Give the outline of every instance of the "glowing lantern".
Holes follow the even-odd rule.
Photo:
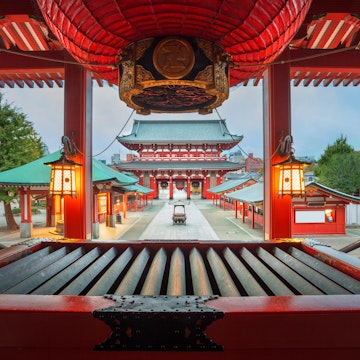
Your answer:
[[[258,0],[236,1],[232,0],[214,1],[189,0],[185,1],[101,0],[36,0],[45,20],[55,36],[73,58],[86,67],[99,78],[119,86],[120,99],[141,114],[148,114],[152,112],[198,112],[206,115],[222,104],[229,96],[229,87],[261,76],[267,65],[271,63],[285,50],[305,19],[312,0]]]
[[[69,195],[72,197],[76,196],[76,175],[75,171],[76,167],[82,166],[82,164],[77,163],[72,160],[68,159],[65,153],[63,149],[61,157],[57,160],[50,162],[44,163],[52,167],[50,182],[50,190],[49,188],[50,195],[58,195],[62,196]],[[73,154],[70,156],[76,156],[77,152],[78,151],[68,151],[68,153]],[[65,137],[63,137],[63,144],[70,141]]]
[[[274,164],[273,166],[279,167],[280,171],[279,178],[279,182],[278,195],[281,197],[288,195],[292,197],[301,197],[305,195],[305,189],[303,167],[306,165],[310,165],[310,163],[298,160],[294,157],[294,153],[291,147],[292,143],[292,137],[288,135],[285,139],[281,140],[277,151],[280,156],[284,156],[288,155],[287,159],[281,162]]]

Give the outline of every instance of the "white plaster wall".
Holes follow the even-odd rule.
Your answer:
[[[346,225],[360,225],[360,205],[352,204],[350,204],[346,206]]]

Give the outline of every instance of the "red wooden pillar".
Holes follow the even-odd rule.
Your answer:
[[[207,177],[205,176],[204,176],[202,181],[201,184],[201,196],[202,198],[206,198],[206,193],[205,189],[207,189],[206,181]]]
[[[243,203],[242,221],[244,224],[246,220],[246,216],[248,215],[248,205],[247,203]]]
[[[169,179],[169,199],[173,199],[173,180],[171,176]]]
[[[289,63],[286,64],[274,65],[268,67],[264,74],[263,96],[264,122],[264,228],[264,238],[268,240],[291,237],[291,198],[288,196],[281,198],[277,196],[279,176],[279,169],[271,165],[285,159],[277,157],[276,151],[281,137],[291,134],[290,79],[290,70]],[[286,50],[282,56],[286,59],[288,52]]]
[[[201,194],[202,198],[210,199],[209,198],[208,196],[211,195],[206,191],[208,190],[210,186],[209,187],[210,181],[210,177],[208,176],[209,172],[207,170],[203,170],[201,174],[202,174],[203,180],[202,178],[201,189]]]
[[[128,194],[124,194],[123,197],[123,218],[126,219],[127,215],[128,200],[127,195]]]
[[[188,177],[187,180],[187,199],[190,199],[191,197],[191,186],[190,177]]]
[[[137,212],[138,208],[138,204],[139,198],[138,200],[138,195],[139,194],[135,193],[135,207],[134,211]]]
[[[152,198],[158,198],[158,183],[156,178],[156,174],[154,171],[151,177],[150,175],[150,187],[153,191],[152,195],[151,193]]]
[[[159,196],[159,184],[157,178],[154,178],[154,198],[156,198],[156,200]]]
[[[89,72],[79,65],[75,65],[65,64],[65,71],[64,108],[64,134],[73,140],[79,152],[74,160],[83,166],[76,168],[77,182],[77,196],[73,198],[66,196],[64,203],[64,238],[89,239],[92,237],[92,135],[92,80]]]
[[[108,194],[107,192],[107,206],[106,225],[109,227],[115,227],[115,223],[114,204],[114,195],[112,191],[111,190]]]
[[[252,205],[252,211],[251,226],[253,230],[255,227],[255,207],[256,206]]]

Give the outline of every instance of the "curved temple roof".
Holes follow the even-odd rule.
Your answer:
[[[241,141],[244,136],[234,135],[230,134],[226,126],[225,120],[149,120],[134,120],[133,127],[131,133],[117,138],[119,142],[125,145],[129,143],[140,143],[159,144],[163,143],[167,144],[198,143],[202,144],[205,143],[237,143]]]
[[[118,169],[123,169],[127,171],[145,170],[146,171],[158,170],[159,171],[174,170],[178,170],[182,171],[189,170],[199,171],[206,170],[212,171],[219,170],[235,171],[240,169],[243,166],[238,163],[235,163],[227,161],[179,161],[173,162],[165,161],[161,162],[153,161],[134,161],[132,162],[128,162],[118,165]]]
[[[51,171],[51,167],[44,164],[44,163],[56,160],[60,157],[60,151],[58,151],[29,163],[23,165],[6,171],[0,172],[0,186],[45,186],[49,185]],[[93,182],[100,182],[113,181],[117,184],[122,185],[133,185],[138,181],[134,177],[130,177],[107,166],[95,159],[92,160],[92,178]]]
[[[248,203],[263,203],[263,188],[264,186],[262,182],[257,183],[246,187],[240,190],[234,191],[227,194],[227,197],[234,200],[242,201]],[[326,194],[330,197],[338,198],[345,202],[359,204],[360,202],[360,197],[356,196],[349,195],[344,193],[327,187],[321,184],[315,182],[311,182],[306,185],[306,191],[314,190],[320,192],[318,193]]]

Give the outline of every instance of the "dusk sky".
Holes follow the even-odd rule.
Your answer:
[[[309,156],[318,159],[329,144],[333,144],[341,134],[347,138],[347,142],[357,150],[360,150],[359,101],[360,87],[332,87],[306,87],[292,87],[292,133],[294,142],[295,156]],[[0,90],[4,96],[5,100],[14,105],[27,115],[27,119],[33,123],[35,128],[51,152],[61,149],[61,137],[63,133],[63,88],[47,88],[19,89],[4,88]],[[256,87],[252,86],[240,86],[230,91],[230,96],[218,110],[221,117],[225,119],[230,133],[245,136],[239,145],[246,154],[253,153],[255,157],[263,157],[262,92],[262,85]],[[112,153],[120,153],[123,160],[127,152],[117,141],[113,142],[133,111],[119,100],[117,87],[106,87],[100,88],[94,85],[93,92],[93,155],[100,153],[112,142],[112,146],[96,158],[100,160],[105,159],[109,164]],[[182,114],[154,114],[147,116],[141,116],[134,113],[121,135],[130,133],[134,119],[220,119],[215,111],[209,115],[200,115],[196,113]]]

